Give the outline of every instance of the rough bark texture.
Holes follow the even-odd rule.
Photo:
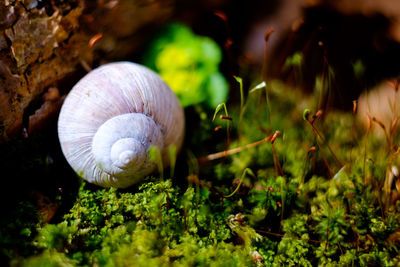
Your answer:
[[[21,135],[31,133],[40,128],[49,117],[56,115],[62,102],[62,97],[84,73],[83,69],[108,61],[125,59],[139,49],[149,35],[149,31],[162,23],[172,15],[173,7],[173,0],[70,0],[22,0],[18,1],[6,0],[0,6],[0,144]]]

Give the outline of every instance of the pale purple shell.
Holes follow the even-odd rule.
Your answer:
[[[157,146],[162,153],[164,164],[168,164],[168,148],[173,145],[178,149],[182,146],[184,131],[184,113],[177,98],[167,85],[156,73],[138,64],[127,62],[118,62],[103,65],[87,74],[73,88],[67,97],[63,105],[59,116],[58,127],[59,138],[62,150],[69,164],[81,177],[90,182],[105,187],[117,187],[124,188],[136,183],[155,170],[155,163],[148,159],[148,150],[152,145]]]

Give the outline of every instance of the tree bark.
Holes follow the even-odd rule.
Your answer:
[[[81,77],[91,68],[108,61],[128,59],[141,48],[150,37],[150,33],[163,23],[171,16],[174,9],[174,0],[69,0],[44,0],[40,1],[30,0],[6,0],[0,6],[0,143],[40,130],[48,118],[57,115],[64,96],[73,85]]]

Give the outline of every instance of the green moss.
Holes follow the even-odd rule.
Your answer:
[[[312,105],[314,100],[302,98],[295,93],[288,95],[280,83],[271,82],[268,88],[255,91],[245,96],[244,107],[227,105],[233,124],[230,134],[230,142],[226,143],[226,121],[217,118],[212,122],[213,112],[199,106],[192,107],[189,114],[198,120],[197,128],[200,132],[188,135],[186,145],[192,152],[182,153],[176,164],[174,178],[165,173],[165,177],[148,177],[140,184],[124,190],[106,189],[83,183],[67,208],[61,210],[58,218],[50,223],[40,222],[36,214],[37,207],[22,201],[9,220],[2,220],[1,237],[2,252],[7,264],[33,266],[44,264],[51,266],[148,266],[341,266],[394,266],[399,263],[398,234],[400,227],[398,190],[393,183],[390,198],[383,190],[387,167],[400,166],[395,147],[389,148],[384,142],[358,129],[352,131],[353,115],[341,112],[332,112],[323,119],[319,117],[313,124],[326,142],[321,139],[307,121],[302,118],[303,110]],[[280,134],[273,144],[267,142],[206,164],[198,163],[196,159],[220,150],[237,148],[265,138],[278,130]],[[254,175],[245,175],[240,188],[233,194],[243,173],[248,167]],[[70,174],[71,181],[77,181],[77,176]],[[216,126],[223,126],[219,132],[213,131]],[[267,103],[265,89],[269,94],[269,107]],[[62,197],[58,200],[62,203],[67,200]]]

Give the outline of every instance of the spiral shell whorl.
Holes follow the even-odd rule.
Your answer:
[[[112,145],[110,153],[110,157],[113,165],[119,168],[124,170],[128,169],[134,165],[138,165],[142,163],[144,159],[145,155],[145,147],[139,142],[133,138],[124,138],[119,140],[118,140]]]
[[[168,149],[172,144],[179,149],[183,143],[184,123],[184,117],[183,110],[174,94],[156,73],[140,65],[128,62],[119,62],[106,64],[90,72],[75,85],[65,100],[59,116],[58,130],[61,147],[68,162],[77,173],[87,181],[106,187],[110,186],[124,188],[136,183],[145,176],[156,170],[156,165],[148,160],[148,150],[150,146],[155,145],[160,149],[164,163],[168,163]]]
[[[149,174],[149,170],[153,168],[154,163],[149,161],[148,156],[148,151],[151,146],[156,146],[161,149],[163,148],[163,138],[160,127],[155,123],[153,119],[145,115],[138,113],[129,113],[114,117],[102,124],[94,136],[92,143],[92,150],[95,161],[98,167],[107,173],[117,178],[128,177],[132,179],[138,176]]]

